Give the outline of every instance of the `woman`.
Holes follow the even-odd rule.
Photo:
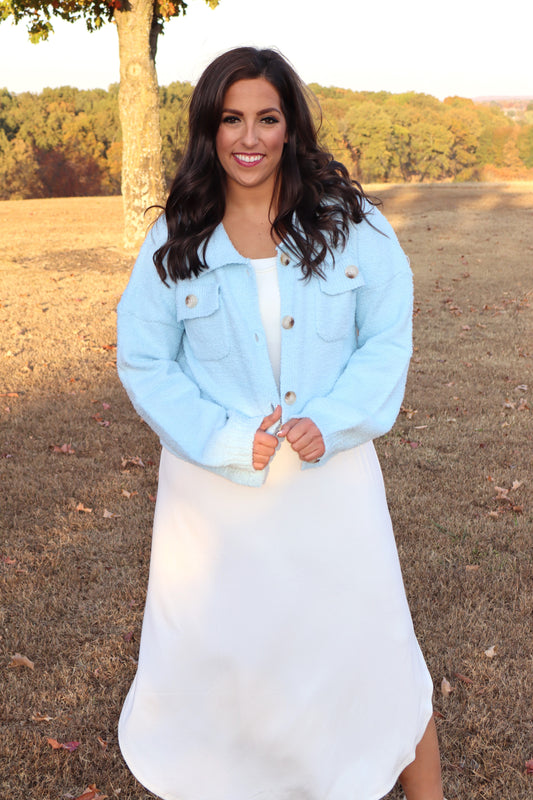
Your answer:
[[[134,405],[161,438],[162,452],[150,575],[137,674],[124,706],[119,727],[120,746],[129,766],[143,784],[166,800],[248,800],[252,799],[378,800],[400,776],[408,800],[442,800],[438,751],[431,706],[431,681],[416,641],[405,596],[379,467],[371,440],[392,427],[402,399],[411,347],[411,273],[390,225],[351,182],[345,169],[319,148],[303,85],[288,63],[275,51],[238,48],[217,58],[203,73],[191,99],[188,147],[162,215],[146,239],[119,307],[119,372]]]

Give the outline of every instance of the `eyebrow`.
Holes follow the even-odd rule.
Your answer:
[[[257,112],[257,117],[268,113],[275,112],[281,115],[281,111],[276,107],[270,107],[261,110]],[[236,115],[242,116],[243,112],[239,110],[230,108],[223,108],[222,113],[232,113]]]

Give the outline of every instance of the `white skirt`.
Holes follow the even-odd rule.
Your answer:
[[[150,571],[137,674],[126,699],[119,723],[119,744],[129,768],[142,784],[165,800],[379,800],[391,789],[402,769],[411,762],[432,713],[432,683],[414,633],[405,594],[378,460],[372,442],[339,454],[315,469],[300,471],[298,458],[285,442],[274,458],[266,484],[260,488],[243,487],[162,451]]]

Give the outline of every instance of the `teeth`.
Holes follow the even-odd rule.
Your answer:
[[[251,155],[239,153],[240,154],[235,154],[235,157],[242,161],[249,163],[255,163],[261,161],[264,155]]]

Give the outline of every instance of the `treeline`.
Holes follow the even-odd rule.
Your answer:
[[[312,89],[320,101],[324,118],[322,135],[328,147],[349,169],[353,177],[362,182],[462,181],[533,179],[533,101],[519,119],[508,117],[498,104],[475,104],[473,100],[457,97],[447,98],[442,102],[431,96],[417,93],[358,92],[312,85]]]
[[[354,178],[362,182],[533,179],[533,102],[520,118],[507,116],[499,104],[476,104],[471,100],[455,97],[442,102],[428,95],[413,93],[359,92],[311,85],[324,113],[320,136],[335,157],[345,163]],[[46,89],[40,94],[27,93],[13,94],[6,89],[0,90],[0,199],[120,194],[121,136],[117,104],[118,86],[113,84],[108,91],[100,89],[85,91],[69,87]],[[167,180],[171,180],[182,155],[186,137],[187,101],[192,89],[191,84],[177,82],[160,88],[163,156]]]

